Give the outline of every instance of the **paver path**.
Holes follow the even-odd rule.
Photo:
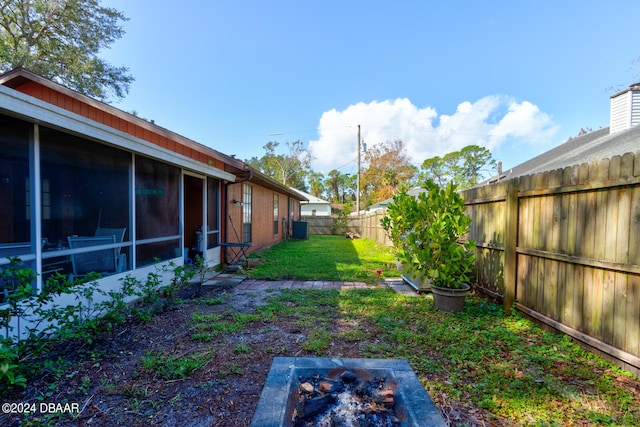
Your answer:
[[[204,283],[205,286],[233,286],[237,289],[242,290],[292,289],[317,289],[321,290],[334,289],[373,289],[385,286],[391,287],[396,292],[405,295],[417,295],[413,289],[400,279],[386,279],[384,285],[373,284],[369,284],[362,282],[336,281],[311,281],[289,280],[267,280],[249,279],[241,275],[229,274],[221,274],[210,276]]]

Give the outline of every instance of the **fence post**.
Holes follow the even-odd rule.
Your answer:
[[[515,299],[517,278],[517,254],[516,250],[517,246],[518,218],[518,196],[519,182],[518,178],[514,178],[507,183],[506,190],[505,225],[505,235],[504,284],[505,288],[504,293],[503,306],[506,313],[510,314]]]

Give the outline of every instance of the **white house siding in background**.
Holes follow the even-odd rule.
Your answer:
[[[610,132],[614,133],[640,124],[640,83],[635,83],[628,88],[611,96],[610,121]]]
[[[326,217],[331,216],[331,206],[330,202],[324,200],[299,190],[291,188],[295,191],[308,199],[308,202],[303,201],[302,200],[300,204],[301,208],[301,216],[317,216]]]

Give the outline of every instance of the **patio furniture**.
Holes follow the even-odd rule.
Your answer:
[[[117,253],[119,249],[109,248],[89,252],[77,253],[71,254],[72,271],[74,276],[83,276],[90,272],[105,273],[115,273],[117,270]],[[89,237],[69,236],[68,239],[70,249],[84,248],[94,246],[106,245],[116,243],[116,239],[113,234],[108,236],[91,236]]]
[[[121,243],[124,241],[124,237],[126,233],[127,228],[108,228],[98,227],[95,232],[95,236],[114,236],[115,240],[115,243]],[[126,266],[127,258],[125,253],[121,253],[121,247],[115,249],[115,254],[117,261],[117,272],[122,272],[126,270]]]
[[[126,228],[106,228],[98,227],[95,232],[95,236],[115,236],[115,243],[121,243],[124,241],[124,237],[126,232]]]
[[[252,243],[222,243],[219,245],[223,248],[225,256],[226,266],[224,271],[230,270],[234,270],[236,271],[242,269],[241,260],[242,258],[246,259],[247,257],[246,249],[252,246]]]

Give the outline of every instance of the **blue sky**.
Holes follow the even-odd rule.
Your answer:
[[[609,95],[640,79],[639,25],[640,3],[636,0],[441,1],[417,0],[376,1],[323,0],[305,1],[103,0],[103,4],[120,10],[130,19],[125,24],[126,34],[102,55],[113,64],[128,66],[135,79],[128,96],[114,105],[222,152],[244,159],[264,154],[263,145],[273,139],[282,145],[299,139],[309,145],[314,156],[313,169],[325,173],[336,167],[347,173],[356,173],[357,124],[361,126],[362,138],[368,146],[402,138],[414,163],[473,144],[485,146],[508,169],[575,136],[581,128],[609,126]]]

